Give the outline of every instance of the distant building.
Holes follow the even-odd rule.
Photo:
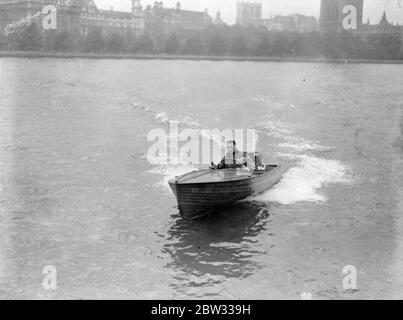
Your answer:
[[[42,1],[44,0],[0,0],[0,33],[3,33],[7,30],[11,30],[14,25],[20,25],[27,24],[31,22],[37,22],[38,27],[42,27],[41,18],[45,15],[40,13],[45,5],[54,5],[58,7],[57,16],[57,29],[63,31],[68,30],[76,32],[79,32],[80,26],[80,13],[81,9],[79,0],[71,0],[68,6],[64,5],[64,1],[50,0]]]
[[[132,0],[132,12],[115,11],[112,6],[110,10],[104,10],[98,9],[94,1],[92,0],[81,0],[81,21],[80,25],[82,35],[86,35],[91,31],[98,29],[105,33],[124,33],[131,32],[137,35],[141,34],[144,30],[144,17],[141,5],[139,0]]]
[[[250,0],[241,0],[237,2],[237,24],[244,26],[264,26],[271,31],[283,31],[302,32],[302,33],[315,31],[319,28],[315,17],[310,17],[299,14],[287,15],[288,16],[277,15],[268,19],[262,19],[262,12],[263,8],[261,2]]]
[[[237,8],[236,21],[238,25],[245,26],[251,25],[256,26],[261,25],[262,15],[262,3],[254,1],[246,0],[241,0],[237,2]]]
[[[101,30],[104,34],[111,33],[125,33],[130,32],[138,35],[144,32],[145,29],[156,30],[166,33],[177,31],[192,32],[202,30],[213,22],[207,11],[202,12],[182,10],[179,1],[175,8],[164,8],[161,2],[155,2],[153,6],[148,6],[144,11],[139,0],[131,0],[132,4],[132,12],[116,11],[112,8],[108,10],[99,9],[93,0],[0,0],[0,33],[4,33],[18,26],[35,22],[40,28],[42,25],[42,9],[47,5],[55,5],[57,8],[57,30],[78,33],[85,36],[91,31],[96,29]]]
[[[403,26],[397,25],[389,22],[387,18],[386,12],[384,12],[380,21],[379,24],[375,25],[370,24],[370,21],[368,20],[367,24],[363,24],[361,29],[360,32],[361,35],[366,36],[372,34],[398,34],[402,36],[403,38]]]
[[[262,19],[262,25],[266,27],[270,31],[285,31],[305,33],[309,32],[318,31],[318,26],[317,21],[315,17],[300,15],[302,14],[292,14],[294,15],[283,16],[277,15],[269,19]]]
[[[132,12],[120,12],[112,10],[99,10],[93,0],[0,0],[0,32],[6,32],[11,30],[16,26],[32,22],[36,22],[38,27],[42,27],[41,19],[44,15],[41,10],[47,5],[55,5],[57,9],[57,31],[68,31],[72,33],[78,33],[85,35],[92,30],[99,29],[104,33],[121,32],[125,32],[130,31],[136,34],[143,32],[144,28],[144,19],[139,0],[132,0],[133,9]]]
[[[152,33],[161,33],[184,32],[188,33],[200,31],[212,24],[212,19],[209,15],[207,9],[203,12],[186,10],[182,9],[179,1],[174,8],[163,8],[163,2],[154,2],[154,6],[148,5],[144,11],[145,23],[145,29]]]
[[[223,25],[224,23],[224,21],[222,20],[220,11],[218,11],[216,15],[216,18],[214,20],[214,24],[217,25]]]

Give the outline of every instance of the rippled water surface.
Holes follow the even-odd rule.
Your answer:
[[[2,58],[0,64],[0,298],[47,299],[129,298],[140,299],[190,298],[257,299],[299,299],[302,292],[311,293],[314,299],[403,298],[403,79],[403,65],[357,65],[232,62],[28,59]],[[179,217],[174,198],[166,183],[169,178],[196,168],[190,164],[152,166],[145,157],[150,144],[146,138],[150,130],[158,128],[168,131],[169,121],[179,121],[181,128],[256,129],[258,133],[258,148],[270,162],[284,163],[288,168],[281,181],[274,189],[202,221],[185,222]],[[343,288],[343,268],[348,265],[356,266],[359,290],[351,292]],[[55,266],[57,271],[57,290],[44,290],[42,269],[48,265]]]

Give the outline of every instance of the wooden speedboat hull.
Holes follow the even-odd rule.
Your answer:
[[[208,170],[191,173],[169,181],[169,184],[177,199],[178,203],[178,207],[184,219],[195,219],[210,213],[216,208],[228,206],[245,199],[250,196],[261,193],[269,189],[279,182],[282,176],[281,166],[267,166],[265,171],[258,173],[250,174],[235,169],[225,170]]]

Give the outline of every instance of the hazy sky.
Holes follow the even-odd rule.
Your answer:
[[[319,17],[320,0],[260,0],[263,4],[263,16],[269,18],[271,14],[282,14],[299,13]],[[403,0],[364,0],[364,20],[371,19],[371,23],[378,23],[385,9],[389,20],[403,24]],[[220,9],[223,18],[227,23],[231,24],[235,22],[236,4],[237,0],[181,0],[182,9],[196,10],[201,11],[208,7],[210,15],[215,16],[216,12]],[[112,6],[117,10],[128,11],[131,7],[131,0],[94,0],[99,8],[108,9]],[[164,7],[173,7],[179,0],[164,0]],[[142,5],[152,4],[155,0],[142,0]]]

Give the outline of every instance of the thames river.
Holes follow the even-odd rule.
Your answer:
[[[368,299],[403,298],[403,65],[201,61],[48,59],[0,58],[0,298],[5,299],[200,299]],[[166,183],[169,178],[196,169],[193,164],[153,165],[145,157],[150,146],[146,136],[153,129],[168,130],[170,121],[178,121],[182,128],[255,129],[258,134],[257,147],[271,163],[287,163],[287,169],[281,181],[275,188],[205,220],[186,222],[180,218],[174,197]],[[345,270],[356,270],[356,289],[345,288]],[[45,271],[50,269],[57,273],[55,287],[47,288]]]

